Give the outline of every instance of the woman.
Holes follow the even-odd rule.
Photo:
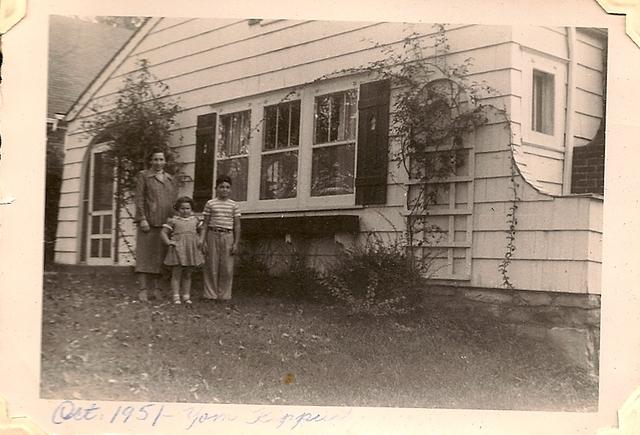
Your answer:
[[[134,220],[137,225],[136,254],[136,271],[139,275],[139,282],[140,286],[139,299],[144,302],[148,301],[149,290],[153,290],[153,294],[157,298],[161,297],[158,287],[158,281],[166,251],[166,247],[163,242],[161,236],[162,227],[173,214],[173,207],[177,194],[176,184],[173,177],[164,171],[166,163],[166,157],[164,151],[160,149],[154,149],[149,160],[151,168],[139,172],[136,184],[136,192],[135,196],[136,214]]]

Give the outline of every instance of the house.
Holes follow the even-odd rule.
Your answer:
[[[387,157],[394,145],[387,132],[395,91],[389,83],[357,69],[385,57],[384,48],[400,47],[405,37],[414,32],[427,43],[438,35],[437,26],[427,24],[258,20],[158,18],[149,20],[126,44],[69,111],[55,260],[65,264],[132,264],[127,244],[136,234],[125,213],[117,241],[114,235],[111,173],[100,155],[106,145],[83,132],[82,121],[91,116],[90,107],[98,102],[108,108],[127,74],[135,70],[137,60],[147,59],[152,73],[167,85],[183,107],[171,143],[179,151],[187,177],[180,193],[193,195],[200,207],[212,194],[216,174],[227,173],[233,177],[234,195],[243,210],[243,234],[249,247],[275,257],[289,254],[293,245],[316,265],[326,264],[342,245],[364,240],[371,233],[393,237],[404,230],[409,212],[408,201],[414,181]],[[472,57],[468,79],[486,83],[495,91],[484,96],[482,102],[506,109],[507,118],[491,120],[463,141],[461,151],[464,162],[454,176],[439,181],[439,197],[428,216],[441,231],[435,276],[444,284],[487,289],[505,288],[505,275],[514,289],[587,295],[600,293],[604,159],[604,113],[607,31],[583,28],[446,25],[446,63],[455,64]]]
[[[45,259],[52,262],[54,255],[54,245],[56,238],[58,199],[63,169],[64,139],[67,127],[65,117],[77,99],[113,56],[131,36],[133,31],[123,28],[115,28],[107,25],[85,21],[70,17],[51,15],[49,23],[49,58],[48,67],[49,71],[47,109],[47,178],[45,240]]]

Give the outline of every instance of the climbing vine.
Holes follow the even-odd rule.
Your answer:
[[[99,138],[99,142],[105,142],[108,146],[106,153],[114,169],[116,184],[114,195],[117,229],[116,240],[122,240],[131,255],[135,257],[132,241],[125,234],[120,217],[123,211],[133,218],[130,208],[135,188],[137,174],[146,166],[150,152],[154,149],[162,149],[167,159],[167,170],[175,174],[180,172],[181,166],[177,158],[178,154],[169,144],[172,129],[176,123],[175,118],[181,107],[171,98],[168,86],[154,77],[149,70],[147,59],[138,61],[136,73],[125,76],[123,84],[115,95],[115,100],[106,107],[98,103],[90,107],[93,115],[81,123],[89,136]]]

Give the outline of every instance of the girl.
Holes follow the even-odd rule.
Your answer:
[[[204,261],[202,254],[198,246],[198,218],[193,215],[193,200],[187,196],[178,198],[173,208],[178,212],[178,216],[169,218],[162,231],[161,236],[165,244],[169,247],[163,264],[172,267],[171,285],[174,304],[181,304],[180,291],[182,289],[182,303],[191,304],[190,294],[191,286],[191,275],[194,267],[202,265]]]

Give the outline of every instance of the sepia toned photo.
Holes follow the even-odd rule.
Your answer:
[[[304,20],[53,15],[48,17],[47,154],[40,396],[46,399],[115,400],[195,403],[594,412],[598,411],[608,32],[596,27]]]

